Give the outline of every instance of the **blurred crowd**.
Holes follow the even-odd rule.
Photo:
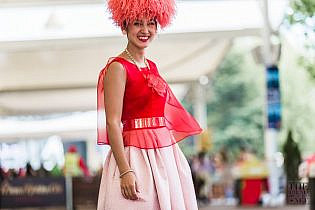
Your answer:
[[[61,167],[56,164],[50,171],[46,169],[42,163],[39,168],[35,170],[30,163],[27,163],[25,167],[17,169],[12,168],[8,169],[0,167],[0,181],[10,179],[28,177],[46,177],[67,176],[78,177],[82,176],[87,177],[92,176],[84,160],[80,154],[79,154],[75,145],[71,145],[68,150],[65,154],[65,164]],[[99,173],[95,174],[98,175]]]
[[[265,163],[257,158],[254,152],[244,148],[241,148],[237,158],[230,159],[226,149],[221,149],[220,151],[213,153],[202,151],[188,159],[191,168],[197,199],[200,204],[209,205],[207,204],[218,205],[236,205],[241,204],[241,202],[250,204],[253,203],[259,204],[261,201],[260,194],[268,190],[266,179],[268,175]],[[250,189],[246,189],[243,185],[245,184],[252,187]],[[249,191],[255,192],[256,187],[256,193],[249,195]]]
[[[191,167],[193,180],[194,182],[197,199],[202,203],[207,204],[211,202],[211,198],[213,200],[220,201],[231,202],[234,197],[233,192],[234,184],[232,173],[232,167],[228,159],[227,153],[224,149],[219,152],[214,154],[209,154],[205,152],[200,152],[196,155],[189,159],[189,162]]]

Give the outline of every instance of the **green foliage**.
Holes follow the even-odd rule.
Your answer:
[[[314,60],[315,60],[314,56],[315,52],[315,42],[314,38],[315,34],[315,0],[292,0],[291,3],[291,10],[286,14],[284,22],[285,25],[290,28],[296,26],[300,28],[302,27],[304,31],[303,33],[305,37],[304,38],[304,46],[306,53],[299,58],[299,62],[301,66],[309,72],[311,76],[315,79],[315,65]]]
[[[186,157],[190,157],[196,154],[197,150],[193,148],[193,143],[197,141],[195,141],[194,142],[193,137],[189,137],[189,138],[179,142],[178,144],[182,151]]]
[[[315,12],[315,1],[313,0],[294,0],[292,1],[291,2],[291,8],[293,9],[293,13],[291,13],[287,14],[287,19],[289,20],[290,24],[295,24],[299,23],[304,24],[306,23],[307,19],[314,16]],[[314,30],[315,32],[315,29],[313,29]]]
[[[286,141],[288,132],[290,129],[294,134],[294,138],[299,144],[300,148],[304,155],[312,154],[315,150],[315,145],[314,143],[315,135],[314,131],[315,123],[314,115],[315,117],[315,88],[314,81],[308,71],[305,71],[303,66],[299,64],[297,59],[300,54],[296,51],[292,50],[292,46],[288,42],[284,42],[282,46],[282,55],[279,63],[280,75],[281,98],[282,106],[282,127],[279,138],[280,142],[278,143],[282,144]]]
[[[300,56],[298,59],[298,64],[308,71],[313,78],[315,78],[315,65],[314,61],[312,61],[303,56]]]
[[[315,148],[313,141],[315,136],[314,131],[315,122],[314,117],[315,110],[313,92],[314,94],[315,64],[315,9],[315,0],[290,0],[290,7],[282,24],[287,27],[289,32],[296,36],[296,41],[295,45],[304,47],[304,50],[292,50],[292,48],[285,44],[282,47],[282,57],[280,61],[281,65],[280,70],[281,88],[283,111],[283,128],[281,132],[281,141],[285,141],[289,128],[293,132],[295,138],[299,144],[303,153],[312,153]]]
[[[236,155],[241,147],[246,147],[255,151],[261,157],[264,151],[263,142],[263,99],[262,88],[256,87],[260,85],[257,81],[257,69],[249,69],[246,65],[246,53],[233,50],[227,54],[227,55],[214,76],[213,79],[212,85],[208,87],[208,94],[212,96],[208,98],[208,123],[214,132],[214,146],[217,151],[223,147],[230,151],[232,156]]]

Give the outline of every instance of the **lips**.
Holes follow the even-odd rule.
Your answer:
[[[149,36],[138,36],[138,39],[142,42],[147,42],[149,40]]]

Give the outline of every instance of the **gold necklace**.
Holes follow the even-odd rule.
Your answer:
[[[124,51],[127,55],[133,62],[137,67],[139,71],[143,71],[141,69],[137,64],[135,60],[128,50],[127,51],[127,47]],[[146,66],[148,69],[149,71],[150,69],[150,68],[145,57],[144,58],[144,62]]]

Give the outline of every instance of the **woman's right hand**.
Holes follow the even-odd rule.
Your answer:
[[[124,198],[132,200],[138,200],[139,198],[137,194],[137,192],[139,192],[136,180],[136,177],[134,173],[133,172],[129,172],[121,177],[120,184],[121,188],[121,192]]]

